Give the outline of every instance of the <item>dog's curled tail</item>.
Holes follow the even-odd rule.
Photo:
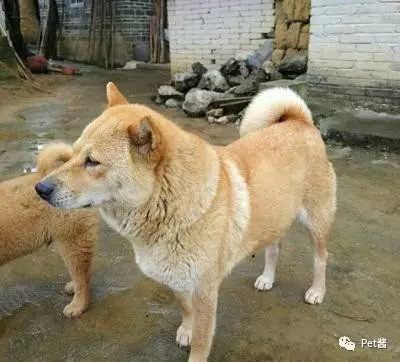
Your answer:
[[[54,142],[46,145],[44,149],[39,153],[36,164],[37,172],[42,175],[46,175],[55,168],[57,167],[57,162],[66,162],[71,159],[73,151],[72,147],[70,145],[60,142]]]
[[[240,136],[242,137],[251,132],[260,130],[276,123],[284,121],[288,119],[293,119],[313,124],[311,112],[304,100],[295,92],[289,88],[272,88],[261,92],[254,97],[245,111],[243,119],[240,128]]]

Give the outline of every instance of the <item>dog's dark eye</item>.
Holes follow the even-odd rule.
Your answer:
[[[100,162],[99,162],[95,160],[94,160],[88,156],[89,157],[86,157],[84,164],[85,167],[94,167],[100,165]]]

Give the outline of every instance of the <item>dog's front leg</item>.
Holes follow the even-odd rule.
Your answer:
[[[192,298],[193,323],[192,338],[191,351],[189,359],[189,362],[206,362],[211,349],[215,329],[218,292],[218,286],[208,286],[205,288],[200,288],[195,291]]]
[[[177,331],[176,340],[177,344],[181,347],[185,347],[191,344],[193,322],[192,302],[191,295],[186,295],[182,293],[175,291],[174,293],[179,303],[181,311],[182,319],[182,323]]]
[[[63,312],[66,317],[79,317],[87,308],[90,301],[90,287],[89,283],[91,266],[95,241],[95,234],[90,230],[86,234],[74,235],[69,238],[59,238],[59,245],[62,256],[70,274],[72,281],[67,284],[65,289],[68,294],[74,294],[72,302],[65,307]]]

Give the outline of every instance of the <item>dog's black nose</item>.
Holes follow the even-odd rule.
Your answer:
[[[47,181],[43,181],[41,182],[40,182],[35,185],[35,189],[38,194],[41,198],[45,200],[49,200],[53,191],[54,191],[54,186],[51,182]]]

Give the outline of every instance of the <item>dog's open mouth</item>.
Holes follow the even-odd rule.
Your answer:
[[[87,203],[89,204],[86,204],[82,207],[85,208],[90,208],[94,205],[91,203]]]

